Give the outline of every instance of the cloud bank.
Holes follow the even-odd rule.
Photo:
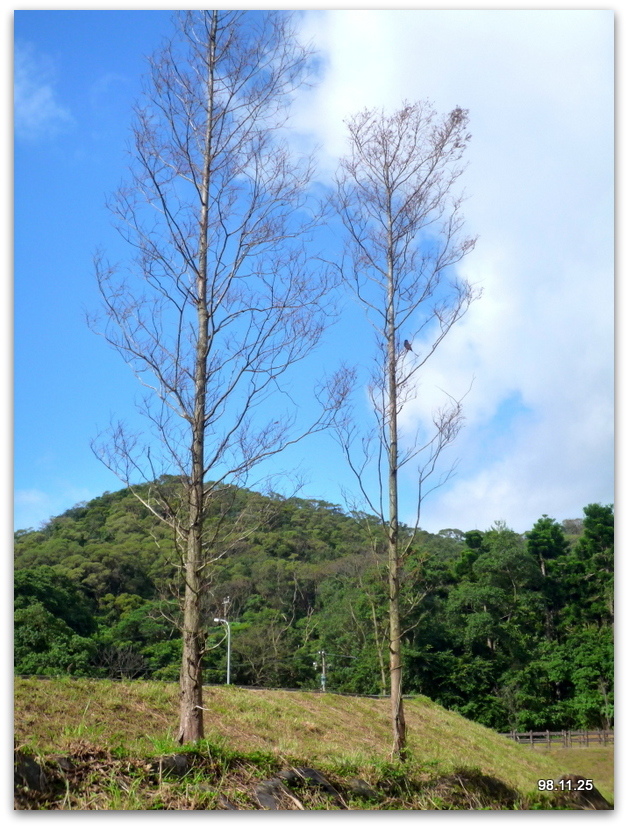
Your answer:
[[[313,132],[324,148],[324,168],[331,170],[344,148],[343,117],[365,106],[395,109],[405,100],[429,98],[441,112],[459,105],[470,110],[472,142],[465,176],[467,231],[480,236],[476,250],[462,266],[463,275],[483,288],[483,297],[445,341],[421,377],[421,396],[404,410],[404,426],[412,431],[439,401],[438,387],[460,395],[475,381],[465,403],[466,425],[450,455],[460,457],[457,476],[426,503],[421,524],[431,531],[450,526],[484,529],[501,518],[518,531],[528,529],[543,512],[560,519],[578,516],[588,502],[613,500],[613,15],[605,11],[314,11],[306,17],[305,31],[323,51],[322,83],[309,94],[298,113],[298,127]],[[412,520],[413,508],[408,502],[404,519]]]

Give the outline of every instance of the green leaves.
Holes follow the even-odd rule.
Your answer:
[[[94,641],[78,635],[60,618],[56,617],[38,600],[16,609],[14,623],[14,660],[16,673],[24,675],[58,675],[68,672],[74,675],[91,675],[91,662],[96,650]]]
[[[81,635],[88,635],[94,632],[96,628],[93,609],[85,595],[72,580],[48,566],[41,566],[30,569],[16,570],[14,581],[15,610],[24,609],[36,603],[41,605],[50,615],[63,621],[69,629]]]

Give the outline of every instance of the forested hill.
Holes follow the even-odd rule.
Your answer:
[[[405,686],[497,730],[609,727],[613,717],[613,507],[591,503],[580,518],[559,524],[545,515],[523,536],[498,523],[484,532],[446,529],[436,534],[419,531],[405,565],[403,595]],[[228,616],[232,634],[232,682],[260,686],[314,688],[320,686],[323,650],[328,689],[355,693],[386,693],[387,685],[385,544],[382,529],[375,519],[321,501],[261,495],[247,490],[225,489],[229,532],[220,534],[206,606],[207,633],[206,682],[223,682],[226,670],[224,628],[212,619]],[[171,533],[126,489],[77,505],[39,529],[15,533],[15,656],[17,673],[139,677],[177,680],[181,650],[177,626],[177,558]]]

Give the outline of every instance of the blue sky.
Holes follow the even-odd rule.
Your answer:
[[[579,516],[586,503],[613,501],[613,13],[606,11],[499,11],[348,10],[312,10],[301,16],[302,35],[313,40],[322,57],[320,84],[296,100],[293,128],[300,141],[320,144],[320,182],[329,181],[344,146],[343,119],[364,106],[398,107],[403,100],[430,98],[441,112],[459,105],[470,110],[472,141],[465,177],[467,229],[481,238],[461,271],[483,287],[483,297],[450,335],[424,373],[417,401],[404,410],[404,426],[411,431],[439,402],[439,387],[461,394],[475,378],[465,402],[466,425],[449,457],[459,459],[456,478],[425,503],[421,525],[432,531],[447,527],[485,529],[498,519],[523,532],[544,512],[561,519]],[[128,130],[147,56],[170,30],[169,11],[19,11],[15,13],[15,489],[15,528],[33,527],[79,502],[121,486],[90,452],[90,441],[113,415],[130,417],[138,386],[121,359],[85,326],[84,311],[98,306],[91,257],[100,246],[116,258],[124,255],[103,203],[124,176]],[[353,485],[331,438],[318,437],[285,458],[285,468],[299,466],[306,482],[299,494],[342,503],[341,487]],[[354,312],[347,312],[316,359],[326,365],[340,353],[360,359],[362,330]],[[409,473],[403,481],[402,519],[412,520],[412,479]]]

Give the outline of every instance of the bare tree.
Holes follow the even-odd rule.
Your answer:
[[[107,669],[107,674],[110,678],[131,679],[146,673],[146,664],[141,654],[135,651],[132,645],[125,645],[120,647],[112,646],[106,646],[101,648],[97,657],[97,662],[98,666]]]
[[[305,251],[305,241],[316,220],[307,200],[312,169],[308,158],[295,160],[286,141],[285,122],[291,96],[303,81],[310,55],[296,40],[286,12],[257,13],[227,10],[182,12],[173,38],[151,60],[146,92],[135,114],[130,180],[118,192],[110,204],[123,237],[136,251],[132,263],[121,272],[99,255],[95,266],[104,309],[104,320],[92,322],[131,367],[147,391],[140,406],[150,431],[134,433],[118,422],[93,446],[98,455],[156,516],[171,527],[180,575],[183,652],[180,680],[180,742],[195,741],[203,736],[202,662],[205,643],[203,603],[211,578],[211,566],[247,528],[247,517],[237,511],[237,489],[262,462],[309,433],[325,427],[333,420],[347,389],[347,377],[331,377],[313,392],[321,405],[308,423],[289,395],[288,370],[310,353],[325,329],[329,286]]]
[[[387,530],[390,676],[394,755],[403,757],[406,745],[406,730],[402,696],[400,590],[403,562],[415,538],[423,499],[436,486],[443,484],[451,470],[437,476],[437,463],[444,449],[455,439],[462,422],[461,401],[449,396],[444,406],[434,412],[431,430],[419,429],[414,435],[401,433],[399,419],[404,405],[418,396],[419,372],[476,296],[474,289],[456,275],[456,264],[474,247],[475,239],[461,237],[460,197],[452,189],[463,169],[460,161],[469,140],[466,111],[459,108],[439,119],[428,101],[405,106],[390,116],[380,111],[364,111],[348,120],[350,153],[342,160],[335,199],[336,207],[348,235],[348,266],[344,260],[341,270],[368,316],[375,333],[376,353],[368,388],[376,425],[365,435],[346,419],[337,434],[368,507],[381,519]],[[416,519],[412,533],[399,534],[398,471],[412,462],[417,480]]]

